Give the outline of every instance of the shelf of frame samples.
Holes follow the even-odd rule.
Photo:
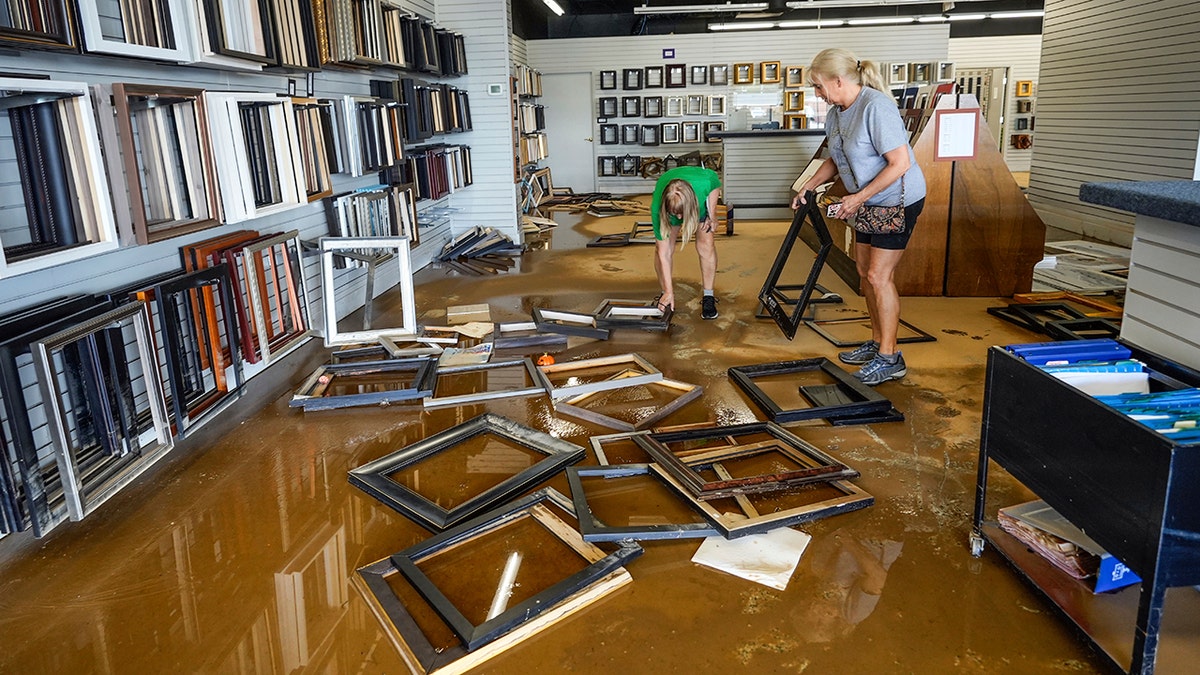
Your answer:
[[[536,168],[539,162],[549,156],[546,129],[545,106],[537,101],[542,95],[542,73],[523,64],[513,64],[512,90],[513,94],[514,168],[514,182],[520,181],[524,169]]]
[[[268,91],[226,91],[131,82],[108,85],[12,75],[0,78],[1,137],[15,161],[14,173],[21,189],[8,192],[0,206],[18,215],[0,231],[0,278],[84,259],[125,245],[147,244],[221,225],[247,222],[329,197],[337,173],[353,178],[377,175],[383,185],[413,184],[420,197],[431,203],[471,183],[470,147],[446,141],[446,135],[472,128],[467,91],[435,80],[466,73],[464,37],[384,3],[373,12],[353,12],[349,2],[297,3],[302,15],[331,11],[340,21],[249,23],[247,30],[224,31],[251,4],[229,2],[219,14],[167,13],[165,0],[148,3],[150,11],[133,13],[120,4],[101,26],[94,2],[81,3],[78,35],[65,2],[16,0],[8,22],[0,21],[0,45],[173,60],[209,68],[257,70],[270,65],[284,68],[278,88]],[[375,78],[361,95],[315,96],[312,72],[326,66],[352,67]],[[277,90],[303,88],[304,78],[288,79],[306,73],[308,95],[280,95]],[[194,43],[203,45],[195,53],[169,46]],[[108,175],[127,182],[107,191]],[[196,76],[199,81],[217,81],[215,74]]]
[[[1031,80],[1017,80],[1014,84],[1015,107],[1010,130],[1009,143],[1012,148],[1019,150],[1024,150],[1032,148],[1033,142],[1035,92],[1035,83]]]
[[[940,93],[944,93],[945,84],[955,82],[955,63],[947,61],[932,62],[886,63],[880,65],[881,74],[896,100],[898,105],[902,110],[919,109],[923,110],[931,106],[934,102],[931,98]]]

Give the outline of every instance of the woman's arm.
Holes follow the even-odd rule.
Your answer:
[[[909,146],[905,144],[883,154],[887,164],[883,170],[871,181],[858,192],[843,197],[839,218],[846,218],[854,214],[867,200],[885,189],[899,179],[910,167]]]
[[[832,180],[838,173],[836,165],[831,158],[826,158],[812,177],[802,186],[800,191],[792,201],[792,206],[793,210],[798,209],[801,205],[805,204],[804,195],[819,186]]]

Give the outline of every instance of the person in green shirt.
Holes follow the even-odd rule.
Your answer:
[[[657,180],[650,207],[650,212],[656,240],[655,259],[655,270],[662,292],[658,300],[660,309],[674,308],[673,276],[673,256],[676,243],[682,235],[681,246],[694,236],[700,265],[703,287],[701,318],[708,320],[717,318],[716,299],[713,292],[717,262],[715,243],[716,222],[713,216],[721,190],[720,178],[715,171],[703,167],[683,166],[664,172]]]

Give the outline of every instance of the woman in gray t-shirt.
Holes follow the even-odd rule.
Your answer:
[[[926,191],[925,181],[908,141],[908,136],[895,101],[886,93],[876,63],[859,59],[846,49],[826,49],[815,56],[808,73],[816,94],[829,104],[825,127],[831,156],[803,186],[793,202],[793,209],[804,203],[804,194],[840,175],[848,194],[843,198],[837,218],[850,219],[863,205],[896,206],[904,199],[906,228],[900,233],[879,235],[856,232],[855,259],[872,324],[872,339],[857,348],[837,355],[842,362],[863,367],[854,375],[865,384],[874,385],[906,376],[906,365],[896,343],[901,304],[893,276],[923,205]]]

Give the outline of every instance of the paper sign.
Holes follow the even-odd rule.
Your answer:
[[[976,158],[977,120],[980,111],[977,107],[969,109],[939,109],[935,111],[935,138],[936,142],[935,161],[950,161],[972,159]]]

